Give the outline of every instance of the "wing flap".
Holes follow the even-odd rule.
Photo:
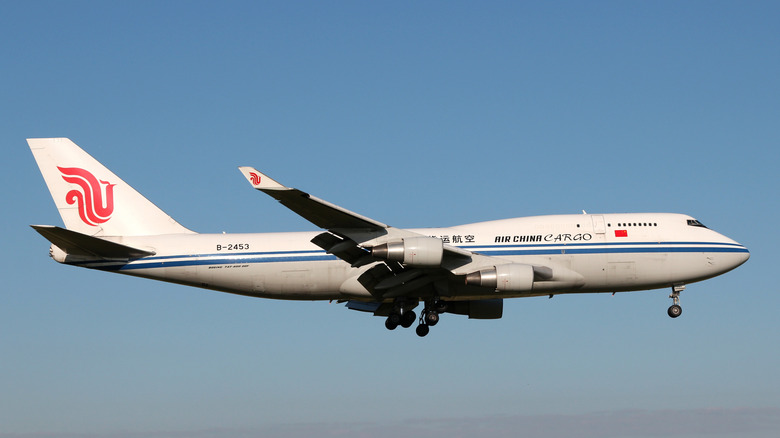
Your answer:
[[[370,252],[364,249],[351,239],[338,236],[329,232],[325,232],[316,236],[310,241],[323,249],[328,253],[334,255],[340,259],[345,261],[353,267],[359,267],[377,261],[371,256]]]

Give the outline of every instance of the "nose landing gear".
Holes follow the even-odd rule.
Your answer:
[[[682,308],[679,304],[679,295],[685,288],[685,284],[681,284],[672,286],[672,292],[669,297],[673,299],[673,305],[668,308],[667,314],[672,318],[676,318],[680,316],[682,312]]]

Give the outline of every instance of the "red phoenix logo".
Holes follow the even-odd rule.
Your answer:
[[[78,185],[80,189],[75,189],[68,192],[65,199],[68,204],[72,204],[77,203],[80,217],[85,224],[92,226],[96,226],[109,220],[114,210],[113,191],[115,185],[106,181],[98,180],[92,173],[80,168],[68,168],[58,167],[58,170],[62,173],[62,177],[66,182]]]
[[[253,185],[259,185],[261,180],[261,176],[254,172],[250,172],[250,178]]]

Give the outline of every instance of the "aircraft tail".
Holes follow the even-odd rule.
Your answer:
[[[194,233],[181,225],[70,140],[66,138],[27,139],[27,141],[43,176],[65,225],[68,230],[92,236],[132,236],[189,233]]]

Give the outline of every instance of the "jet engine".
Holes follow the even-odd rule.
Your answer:
[[[396,261],[410,266],[421,267],[436,267],[440,266],[443,258],[443,243],[441,239],[430,237],[413,237],[409,238],[405,238],[399,241],[393,241],[378,245],[371,248],[371,252],[374,257],[390,261]]]
[[[513,264],[507,264],[499,265],[467,274],[465,282],[469,285],[492,288],[498,291],[507,292],[522,292],[531,291],[533,287],[534,277],[534,271],[532,265],[511,263]]]

